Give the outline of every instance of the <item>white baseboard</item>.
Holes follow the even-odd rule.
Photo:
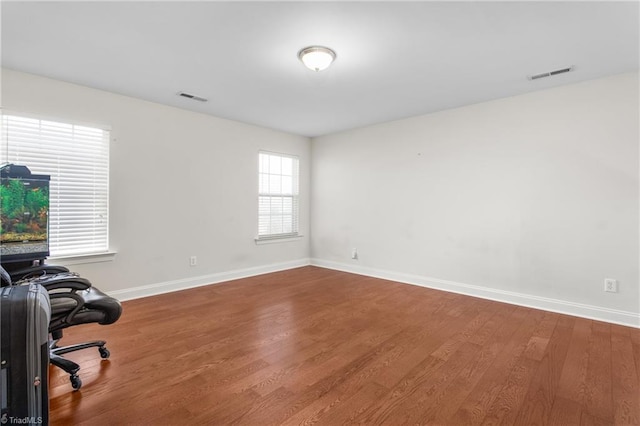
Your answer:
[[[561,300],[501,290],[427,277],[342,263],[314,258],[305,258],[292,261],[253,267],[158,283],[108,292],[112,296],[123,301],[146,297],[238,279],[310,265],[389,280],[491,300],[581,317],[638,328],[640,328],[640,315],[636,313],[611,309]]]
[[[435,289],[512,304],[596,320],[633,327],[640,328],[640,317],[638,313],[616,310],[595,306],[507,291],[421,276],[371,268],[320,259],[312,258],[311,265],[331,269],[384,279]]]
[[[310,259],[304,258],[297,260],[242,269],[228,271],[189,278],[157,283],[120,290],[110,291],[109,295],[122,301],[157,295],[182,290],[243,278],[305,266],[310,265]]]

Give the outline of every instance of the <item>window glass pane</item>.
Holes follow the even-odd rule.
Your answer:
[[[271,200],[270,210],[270,214],[273,216],[280,215],[282,212],[282,199],[278,197],[272,197]]]
[[[259,214],[262,215],[269,215],[270,211],[270,197],[262,196],[260,197],[259,198]]]
[[[282,216],[283,220],[282,223],[282,227],[283,233],[292,233],[293,231],[293,220],[292,216],[288,215],[284,215],[286,216]]]
[[[269,158],[269,173],[278,175],[281,174],[281,157],[272,155],[270,155]]]
[[[259,173],[268,173],[269,171],[269,157],[270,156],[261,154],[259,157]]]
[[[293,160],[292,158],[288,157],[283,157],[282,160],[282,175],[291,176],[292,176],[293,172],[292,168]]]
[[[261,235],[268,234],[270,230],[270,216],[260,216],[259,219],[259,235]]]
[[[259,193],[265,193],[269,192],[269,175],[267,174],[260,174],[259,177]]]
[[[289,195],[293,195],[293,181],[292,177],[288,176],[282,176],[281,185],[281,193],[284,194]]]
[[[283,233],[282,218],[282,216],[276,215],[272,215],[271,218],[271,222],[270,233],[273,234],[279,234]]]
[[[273,174],[269,176],[269,188],[268,193],[273,194],[279,194],[281,193],[282,183],[282,177],[279,175],[273,175]]]
[[[291,214],[293,211],[293,198],[291,197],[284,197],[282,200],[282,212]]]

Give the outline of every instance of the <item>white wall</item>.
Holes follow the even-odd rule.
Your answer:
[[[2,70],[2,105],[5,110],[41,115],[50,118],[111,126],[110,165],[110,245],[117,253],[112,262],[72,264],[72,269],[89,278],[102,289],[126,298],[308,263],[309,253],[309,139],[80,86],[9,70]],[[300,159],[301,181],[300,231],[305,237],[298,241],[257,246],[253,240],[257,232],[257,157],[260,149],[297,155]],[[190,268],[188,258],[197,255],[199,265]]]
[[[2,108],[66,120],[111,126],[111,248],[118,252],[112,261],[70,265],[103,289],[124,299],[304,264],[312,257],[315,264],[528,305],[640,326],[639,255],[638,74],[626,74],[350,131],[313,140],[23,73],[2,70]],[[297,154],[301,159],[301,241],[255,246],[258,149]],[[602,292],[604,277],[619,279],[620,293]],[[190,255],[198,255],[199,265],[191,268],[187,262]],[[358,248],[359,260],[350,260],[351,248]]]
[[[638,73],[626,74],[393,122],[314,139],[312,143],[312,257],[315,264],[379,276],[565,312],[639,325],[639,160]],[[603,293],[603,278],[618,278],[620,293]],[[359,260],[349,259],[353,247],[358,248]]]

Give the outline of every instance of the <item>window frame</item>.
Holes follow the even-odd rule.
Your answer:
[[[21,143],[9,139],[9,129],[4,127],[9,119],[37,120],[41,130],[44,123],[70,127],[69,138],[75,142],[77,139],[76,132],[89,131],[101,132],[98,150],[99,159],[94,163],[103,166],[100,170],[104,177],[98,179],[86,179],[93,181],[91,186],[81,186],[86,190],[94,194],[91,198],[91,205],[100,204],[100,214],[95,214],[91,226],[95,227],[96,223],[103,222],[97,227],[104,230],[97,239],[95,234],[83,239],[91,243],[77,243],[84,247],[70,248],[73,244],[56,243],[55,234],[62,235],[69,234],[70,226],[61,224],[61,220],[52,220],[52,211],[63,201],[60,194],[50,189],[49,226],[49,247],[51,259],[62,259],[77,260],[82,264],[93,260],[100,261],[110,260],[116,253],[110,250],[110,193],[110,159],[111,127],[98,124],[21,112],[22,111],[0,111],[1,134],[0,143],[1,162],[25,165],[34,173],[51,175],[51,187],[55,187],[59,173],[38,163],[35,167],[26,160],[20,160],[13,157],[17,155],[12,147]],[[55,212],[66,220],[70,220],[75,213]],[[36,140],[42,140],[42,130],[30,141],[24,141],[25,145],[32,143]],[[102,191],[99,199],[94,197],[97,189],[97,185],[101,186]],[[37,148],[29,150],[31,156],[37,152]],[[56,184],[69,187],[70,182]],[[61,161],[57,160],[58,169],[61,165]],[[44,153],[53,149],[42,150]]]
[[[302,237],[299,232],[300,206],[300,193],[299,189],[300,173],[300,158],[296,155],[259,149],[258,156],[258,195],[257,220],[258,228],[255,240],[257,244],[288,241],[294,241]],[[291,174],[277,173],[278,166],[273,170],[264,170],[263,156],[276,157],[281,161],[284,159],[291,160]],[[279,217],[283,220],[282,227],[285,232],[274,232],[264,233],[265,223],[261,220],[266,216],[270,217],[269,226],[272,230],[272,219]],[[278,188],[278,176],[281,184],[285,178],[291,178],[291,192],[273,191],[272,187]],[[274,212],[273,199],[281,198],[281,212]],[[285,225],[290,225],[291,232],[285,227],[284,216],[291,216],[291,220]],[[269,214],[265,213],[266,198],[270,199]],[[291,209],[285,208],[284,199],[290,199]],[[275,177],[276,185],[271,184],[271,176]],[[264,178],[268,178],[269,184],[265,182]],[[266,186],[269,186],[269,190],[265,191]]]

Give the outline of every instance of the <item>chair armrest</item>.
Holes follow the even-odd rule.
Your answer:
[[[59,299],[71,299],[75,301],[76,305],[72,310],[68,311],[64,317],[63,323],[71,323],[74,317],[83,307],[85,303],[84,298],[77,294],[76,295],[75,290],[72,292],[58,292],[50,293],[49,297],[52,302],[52,309],[55,310],[55,304],[54,300]]]

